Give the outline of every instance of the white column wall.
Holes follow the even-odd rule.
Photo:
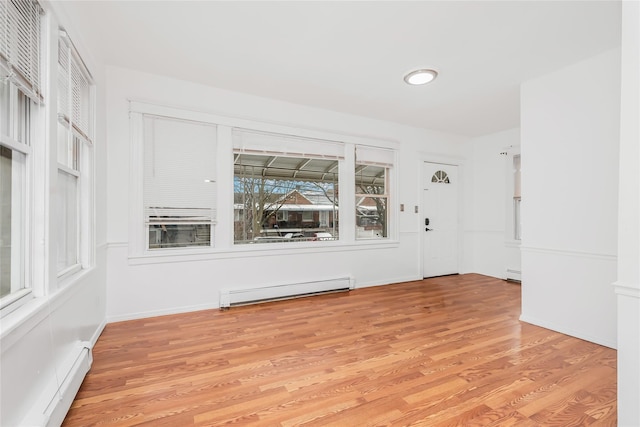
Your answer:
[[[522,209],[523,232],[522,243],[522,320],[611,347],[616,347],[616,306],[611,284],[616,280],[620,86],[620,49],[615,49],[523,84],[521,91],[521,141],[522,163]]]
[[[463,138],[360,117],[302,106],[218,89],[193,83],[110,66],[107,70],[108,150],[109,177],[108,188],[108,321],[218,307],[220,288],[282,284],[340,276],[352,276],[357,288],[420,279],[420,253],[419,214],[414,213],[414,206],[419,205],[420,153],[434,152],[460,157]],[[319,131],[391,141],[398,146],[397,180],[393,209],[398,215],[398,238],[395,243],[369,246],[354,245],[321,249],[307,248],[295,251],[285,248],[250,253],[238,252],[213,255],[204,259],[162,263],[131,262],[128,257],[129,231],[129,168],[136,167],[130,164],[130,146],[128,100],[139,101],[226,116]],[[406,208],[403,213],[396,208],[403,202]]]
[[[615,286],[617,295],[618,349],[618,422],[620,426],[640,426],[640,183],[640,2],[623,2],[622,27],[622,57],[620,158],[618,252],[618,277]]]

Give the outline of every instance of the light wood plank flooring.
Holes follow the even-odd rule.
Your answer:
[[[303,426],[616,426],[616,351],[519,321],[520,308],[520,285],[474,274],[430,279],[327,295],[234,308],[226,311],[212,310],[109,324],[95,346],[93,365],[67,416],[63,426],[216,426],[220,425]]]

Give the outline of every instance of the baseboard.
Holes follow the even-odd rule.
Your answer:
[[[582,332],[571,328],[567,328],[562,325],[555,324],[555,323],[546,321],[530,316],[522,314],[519,319],[520,321],[528,323],[567,335],[614,349],[617,349],[617,343],[614,341]]]
[[[110,323],[154,317],[168,315],[185,313],[213,309],[219,309],[219,302],[216,301],[205,304],[196,305],[179,307],[166,309],[146,311],[119,315],[108,315],[106,319],[106,324]]]
[[[362,282],[358,281],[356,284],[355,289],[371,287],[388,285],[400,283],[404,282],[408,282],[422,280],[424,279],[418,275],[416,276],[409,276],[394,278],[393,281],[384,281],[382,282],[378,281],[374,281]]]
[[[521,272],[520,270],[512,269],[507,268],[505,274],[505,279],[507,280],[521,282]]]

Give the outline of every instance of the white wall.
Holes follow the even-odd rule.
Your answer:
[[[355,116],[306,107],[227,91],[192,83],[110,66],[107,71],[108,149],[109,178],[108,187],[108,294],[107,316],[109,320],[124,319],[218,307],[219,289],[248,285],[269,285],[348,275],[355,279],[356,287],[370,286],[417,279],[421,277],[419,218],[412,207],[420,204],[420,160],[432,153],[460,157],[463,138]],[[295,251],[288,248],[241,252],[232,250],[194,259],[158,263],[129,259],[129,218],[130,207],[129,186],[136,184],[129,182],[130,155],[129,112],[128,100],[144,101],[149,103],[303,129],[389,141],[399,147],[395,209],[401,202],[410,208],[399,214],[398,239],[394,242],[364,246],[351,244],[328,248],[306,248]]]
[[[70,20],[66,18],[59,4],[46,4],[49,19],[47,48],[56,50],[59,24],[66,28],[93,74],[97,87],[97,129],[95,141],[95,196],[95,266],[67,283],[59,284],[56,277],[55,243],[52,238],[56,220],[46,214],[53,211],[53,197],[37,200],[38,209],[34,226],[47,229],[43,241],[34,242],[34,259],[40,264],[38,269],[44,272],[36,276],[33,285],[36,298],[3,318],[0,324],[0,426],[60,425],[87,369],[87,361],[80,358],[86,351],[83,346],[93,346],[104,326],[106,303],[106,154],[105,144],[104,74],[95,57],[83,46],[81,35],[75,34]],[[55,182],[55,148],[51,156],[35,166],[49,176],[48,185]],[[54,126],[47,134],[55,136],[56,104],[49,101],[47,112]],[[49,67],[57,67],[57,56],[51,55]],[[55,77],[50,77],[49,86],[55,86]]]
[[[618,348],[618,422],[620,426],[640,426],[640,314],[640,145],[640,2],[623,2],[622,35],[622,57],[620,161],[620,173],[618,247],[618,276],[615,289],[617,294]]]
[[[616,315],[615,298],[611,285],[616,280],[620,82],[620,49],[615,49],[523,84],[521,92],[521,142],[522,160],[523,224],[522,257],[523,287],[522,320],[605,345],[616,348]]]
[[[464,242],[465,246],[462,271],[482,274],[505,279],[507,269],[520,271],[520,263],[519,242],[513,240],[511,215],[513,214],[512,206],[513,188],[513,154],[519,150],[520,140],[520,129],[513,129],[472,139],[465,143],[465,156],[468,160],[468,170],[464,177],[465,186],[468,190],[463,203]]]

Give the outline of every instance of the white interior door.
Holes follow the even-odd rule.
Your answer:
[[[423,277],[431,277],[458,273],[458,181],[457,166],[425,162],[423,168],[422,232],[423,252]]]

